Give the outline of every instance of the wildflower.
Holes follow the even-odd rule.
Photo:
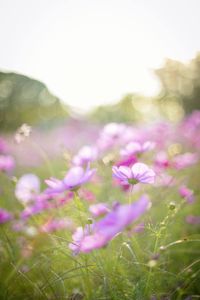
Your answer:
[[[21,219],[24,220],[25,220],[34,215],[41,213],[41,212],[49,209],[54,207],[52,203],[48,200],[51,199],[49,195],[43,194],[44,195],[39,195],[39,197],[35,199],[35,202],[31,205],[29,202],[28,204],[22,212],[21,215]]]
[[[117,144],[121,141],[121,137],[125,134],[127,127],[126,128],[125,124],[115,123],[109,123],[107,124],[106,124],[100,134],[100,136],[98,140],[97,141],[97,145],[99,149],[104,150],[105,150],[112,147]]]
[[[195,198],[194,197],[194,192],[190,189],[189,189],[184,185],[183,185],[179,188],[179,192],[180,196],[186,199],[189,204],[190,202],[190,204],[194,202]]]
[[[155,165],[156,167],[164,169],[170,167],[170,161],[169,161],[167,153],[163,151],[161,151],[157,153],[155,160]]]
[[[71,250],[75,251],[75,253],[82,252],[86,253],[92,251],[90,250],[97,249],[103,247],[126,227],[134,221],[136,221],[149,207],[150,203],[149,198],[144,194],[138,201],[131,204],[124,205],[118,204],[114,207],[112,211],[107,214],[104,218],[93,224],[91,226],[87,225],[84,229],[81,227],[78,228],[72,237],[74,242],[69,245]]]
[[[182,169],[186,168],[197,163],[199,159],[199,158],[197,153],[188,153],[190,152],[179,155],[175,156],[173,162],[174,167],[179,170]]]
[[[118,179],[120,180],[120,181],[123,185],[132,184],[136,184],[139,182],[147,184],[153,184],[155,181],[155,172],[146,165],[142,163],[135,163],[131,168],[126,166],[121,166],[119,167],[113,166],[112,171],[113,169],[113,176]]]
[[[0,209],[0,224],[6,223],[7,222],[11,220],[12,218],[12,216],[8,211],[1,208]]]
[[[127,144],[125,148],[120,151],[121,156],[132,156],[130,155],[141,153],[152,150],[154,148],[155,144],[153,142],[147,141],[146,142],[142,144],[138,142],[131,142]]]
[[[16,197],[21,203],[26,204],[32,201],[34,201],[36,195],[39,194],[40,190],[40,181],[38,177],[36,175],[32,174],[25,174],[19,179],[16,185],[15,191],[15,195]]]
[[[95,147],[85,146],[81,148],[78,153],[73,159],[72,161],[74,165],[76,165],[80,166],[88,163],[94,161],[97,157],[97,149]]]
[[[67,190],[74,190],[78,189],[81,185],[89,181],[94,174],[96,170],[94,169],[89,169],[89,165],[85,171],[81,166],[77,166],[71,168],[66,175],[63,180],[59,180],[55,178],[51,178],[47,180],[45,180],[46,184],[50,187],[46,190],[46,193],[50,193],[54,194],[63,192]]]
[[[72,228],[73,224],[71,220],[67,218],[63,218],[61,219],[56,219],[50,220],[41,226],[41,231],[43,232],[50,233],[55,231],[64,229],[69,228],[69,229]]]

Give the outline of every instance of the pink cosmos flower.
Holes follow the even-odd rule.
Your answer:
[[[179,188],[179,192],[180,196],[186,199],[189,204],[190,202],[190,204],[194,202],[195,198],[194,197],[194,192],[190,189],[188,188],[184,185],[183,185]]]
[[[142,144],[138,142],[131,142],[127,144],[125,148],[120,151],[121,156],[129,156],[135,154],[142,153],[148,151],[153,150],[155,143],[148,141],[147,141]]]
[[[102,150],[102,151],[114,146],[114,145],[119,143],[121,141],[124,134],[127,128],[125,124],[119,123],[110,123],[106,124],[100,134],[100,136],[98,140],[97,141],[97,145],[98,149]]]
[[[179,155],[175,156],[173,162],[174,167],[179,170],[182,169],[189,167],[192,165],[196,164],[198,162],[199,158],[197,153],[188,153],[190,152]]]
[[[105,203],[96,203],[98,204],[94,204],[89,206],[89,210],[94,217],[98,217],[99,216],[104,215],[110,211],[107,204]]]
[[[40,181],[38,177],[36,175],[32,174],[25,174],[19,179],[16,185],[15,191],[15,195],[16,197],[21,203],[26,204],[30,202],[35,200],[35,197],[39,194],[40,190]]]
[[[62,181],[55,178],[51,178],[47,180],[45,180],[46,184],[50,187],[46,190],[46,193],[55,194],[63,192],[67,190],[73,190],[77,189],[83,184],[89,181],[96,171],[95,169],[89,169],[89,165],[86,170],[79,166],[75,167],[72,167],[68,172]]]
[[[94,147],[89,146],[85,146],[81,148],[76,156],[75,155],[72,161],[74,165],[82,166],[83,165],[96,160],[98,153],[97,154],[97,149]]]
[[[54,207],[53,203],[49,201],[50,199],[50,195],[45,194],[41,195],[43,194],[39,195],[35,202],[32,205],[29,203],[22,212],[21,215],[21,219],[24,220],[25,220],[34,215],[41,213],[41,212],[49,209],[54,208]]]
[[[6,223],[7,222],[11,220],[12,218],[11,212],[10,214],[7,210],[0,208],[0,224]]]
[[[13,157],[9,155],[0,155],[0,171],[3,171],[8,172],[13,170],[15,166],[15,162]]]
[[[163,151],[159,151],[161,152],[158,152],[155,159],[155,163],[156,167],[161,168],[166,168],[170,167],[170,163],[167,153]]]
[[[153,184],[155,181],[155,172],[146,165],[142,163],[135,163],[131,168],[126,166],[121,166],[119,167],[113,166],[112,170],[113,172],[113,176],[119,180],[120,180],[121,184],[125,185],[130,184],[135,184],[139,182],[146,184]]]
[[[41,226],[41,231],[44,232],[49,233],[60,230],[68,228],[68,229],[72,229],[73,225],[72,221],[70,219],[66,218],[61,218],[63,219],[56,219],[50,220]]]
[[[73,241],[69,246],[72,251],[76,254],[80,252],[84,252],[86,253],[91,251],[95,249],[101,248],[108,244],[108,242],[112,239],[118,234],[126,227],[134,221],[135,221],[150,207],[150,202],[148,196],[144,195],[137,201],[131,204],[124,205],[120,204],[117,204],[112,211],[107,214],[104,218],[90,226],[88,225],[83,229],[82,227],[78,227],[76,231],[72,237]]]

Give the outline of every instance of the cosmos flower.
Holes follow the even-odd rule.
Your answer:
[[[112,170],[113,172],[113,176],[119,180],[123,185],[131,184],[135,184],[139,182],[147,184],[153,184],[155,181],[155,172],[146,165],[142,163],[135,163],[131,168],[126,166],[121,166],[119,167],[113,166]]]
[[[39,194],[40,190],[40,181],[38,177],[36,175],[32,174],[25,174],[19,179],[16,185],[15,191],[15,195],[16,197],[21,203],[26,204],[30,202],[35,200],[35,196],[36,196]]]
[[[141,153],[152,150],[154,148],[155,144],[153,142],[147,141],[142,144],[138,142],[131,142],[127,144],[125,148],[123,148],[120,152],[121,156],[132,156],[130,155]]]
[[[154,162],[156,167],[160,168],[165,169],[169,167],[170,167],[170,163],[167,153],[163,151],[161,151],[157,153],[155,159],[155,161]]]
[[[70,219],[66,218],[61,218],[63,219],[52,219],[47,222],[41,226],[41,231],[44,232],[49,233],[64,229],[71,229],[73,225],[72,221]]]
[[[10,214],[7,210],[0,208],[0,224],[6,223],[7,222],[11,220],[12,218],[11,212]]]
[[[54,208],[54,206],[52,202],[48,200],[50,200],[50,195],[45,194],[39,197],[38,196],[38,200],[36,197],[36,201],[32,204],[28,203],[28,207],[27,205],[24,210],[21,213],[21,218],[22,220],[26,220],[32,216],[40,213],[49,209]]]
[[[197,153],[188,153],[190,152],[179,155],[175,156],[173,162],[174,167],[179,170],[182,169],[189,167],[197,163],[199,159],[199,157]]]
[[[97,157],[98,153],[97,154],[97,149],[94,147],[89,146],[85,146],[81,148],[76,156],[75,155],[72,161],[74,165],[81,166],[90,162],[94,161]]]
[[[81,167],[80,166],[76,166],[71,168],[66,175],[63,180],[59,180],[55,178],[51,178],[47,180],[45,180],[46,184],[50,187],[46,190],[46,193],[54,194],[63,192],[67,190],[74,190],[78,189],[81,185],[89,181],[96,171],[95,169],[89,169],[89,165],[85,170]]]
[[[76,254],[80,252],[84,252],[86,253],[91,251],[95,249],[101,248],[108,244],[108,242],[112,239],[118,234],[126,227],[134,221],[136,221],[150,206],[150,202],[148,196],[144,195],[137,201],[131,204],[122,205],[118,203],[113,209],[112,211],[107,214],[104,218],[98,221],[90,226],[88,225],[83,229],[82,227],[78,227],[76,231],[72,236],[73,242],[69,244],[70,249]]]
[[[179,189],[179,193],[181,197],[185,198],[189,204],[193,203],[195,199],[194,194],[194,192],[192,190],[188,188],[184,185],[182,185]]]

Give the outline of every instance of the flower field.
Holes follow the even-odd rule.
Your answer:
[[[110,123],[96,127],[92,124],[78,127],[68,125],[58,132],[41,133],[24,123],[13,135],[0,137],[0,299],[10,300],[33,299],[103,300],[144,299],[156,300],[161,299],[193,299],[200,298],[199,282],[200,278],[200,183],[199,179],[200,165],[200,111],[195,111],[177,124],[165,121],[138,125],[131,123]]]

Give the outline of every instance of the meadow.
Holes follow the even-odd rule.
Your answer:
[[[200,111],[195,111],[177,123],[163,121],[140,124],[130,123],[110,123],[95,127],[92,123],[78,127],[70,126],[52,134],[38,131],[24,123],[14,134],[2,136],[0,142],[0,299],[10,300],[35,299],[101,300],[160,299],[200,299],[199,281],[200,277],[200,236],[199,232],[200,220],[200,189],[199,180],[200,162]]]

